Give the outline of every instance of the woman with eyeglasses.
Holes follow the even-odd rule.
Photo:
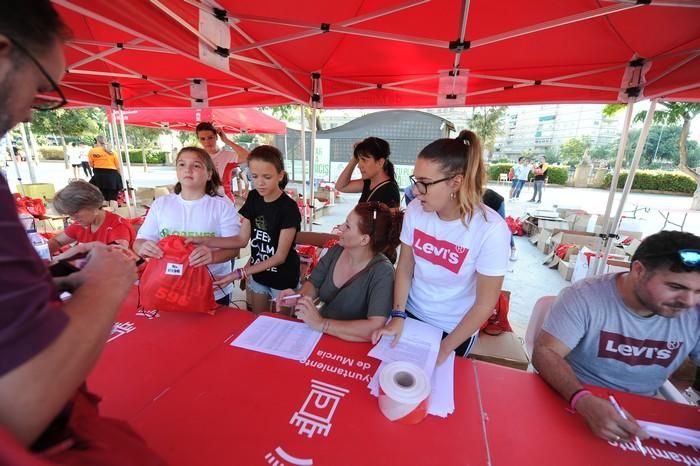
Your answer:
[[[349,193],[362,193],[359,202],[381,202],[390,207],[398,207],[400,202],[400,195],[393,164],[389,159],[390,153],[389,143],[383,139],[376,137],[368,137],[354,146],[353,155],[349,163],[343,170],[336,181],[335,188],[342,192]],[[361,173],[361,179],[351,179],[352,173],[357,165]]]
[[[443,337],[437,361],[439,365],[454,351],[460,356],[466,356],[476,340],[479,329],[494,310],[508,264],[510,233],[504,220],[495,211],[484,205],[482,198],[486,180],[480,140],[475,133],[465,130],[455,139],[439,139],[425,147],[418,156],[411,179],[416,199],[407,207],[403,221],[400,254],[397,267],[392,318],[389,325],[373,333],[374,343],[383,335],[394,336],[395,343],[400,339],[406,316],[416,318],[443,330]]]
[[[369,341],[373,332],[383,327],[391,310],[394,284],[394,271],[392,265],[382,252],[388,248],[396,248],[399,242],[399,229],[402,213],[383,204],[373,203],[359,203],[348,216],[344,224],[339,226],[339,242],[324,255],[312,272],[310,277],[297,292],[287,289],[280,292],[277,299],[277,311],[292,309],[295,316],[313,328],[349,341]],[[316,297],[325,303],[319,311],[314,303]]]

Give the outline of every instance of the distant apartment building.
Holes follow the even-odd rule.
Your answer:
[[[535,155],[544,155],[545,151],[549,148],[558,153],[560,146],[570,139],[587,137],[591,142],[593,146],[613,144],[619,137],[621,130],[621,123],[619,118],[607,118],[602,113],[603,105],[584,104],[578,105],[537,105],[508,107],[508,111],[503,120],[503,132],[496,140],[494,157],[502,157],[515,158],[524,152],[530,150]]]

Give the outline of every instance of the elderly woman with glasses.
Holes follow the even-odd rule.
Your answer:
[[[387,249],[397,247],[399,240],[399,229],[401,213],[381,203],[360,203],[349,214],[345,223],[339,226],[339,242],[324,255],[312,272],[310,279],[306,281],[298,292],[288,289],[281,291],[277,299],[277,311],[292,310],[295,316],[313,328],[349,341],[369,341],[373,332],[383,327],[391,311],[394,282],[394,271],[390,262],[381,252]],[[313,302],[317,297],[324,303],[319,310]]]
[[[72,182],[56,194],[53,201],[53,206],[59,213],[70,216],[73,222],[65,230],[49,240],[49,249],[53,255],[64,246],[75,242],[79,243],[55,259],[64,259],[88,252],[95,243],[113,244],[129,249],[134,240],[135,233],[129,222],[117,214],[103,210],[104,198],[98,188],[88,182],[80,180]]]
[[[496,212],[484,205],[482,198],[485,185],[485,170],[479,138],[473,132],[464,130],[456,139],[440,139],[426,146],[418,156],[411,179],[416,200],[408,204],[403,221],[399,262],[397,266],[392,319],[388,325],[372,334],[375,342],[383,335],[394,336],[395,341],[399,339],[407,316],[414,317],[443,330],[443,337],[437,361],[440,365],[453,352],[465,357],[472,348],[480,328],[494,310],[507,269],[510,234],[505,222]]]

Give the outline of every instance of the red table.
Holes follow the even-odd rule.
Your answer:
[[[97,365],[88,378],[88,389],[104,398],[100,405],[101,414],[126,420],[131,419],[213,351],[242,331],[255,318],[251,313],[237,311],[231,308],[221,308],[215,315],[180,313],[159,313],[157,317],[150,318],[136,313],[138,291],[134,288],[120,310],[110,341],[106,345]]]
[[[247,311],[227,309],[214,316],[169,314],[151,320],[134,316],[133,303],[123,309],[119,320],[130,318],[137,328],[109,342],[99,365],[89,380],[92,389],[104,397],[102,412],[128,420],[150,445],[173,466],[251,464],[301,464],[466,465],[557,464],[576,465],[605,464],[628,465],[673,463],[662,457],[666,452],[697,459],[699,455],[687,447],[664,445],[651,440],[644,443],[660,456],[656,460],[593,437],[581,418],[565,411],[565,403],[537,375],[458,357],[455,363],[455,412],[446,419],[430,416],[418,425],[409,426],[392,423],[381,414],[367,385],[379,362],[367,356],[370,344],[345,342],[334,337],[323,336],[309,361],[303,363],[230,346],[230,342],[255,318]],[[615,393],[622,405],[640,419],[700,429],[699,410],[659,400]]]
[[[456,412],[445,419],[430,416],[420,424],[409,426],[390,422],[379,411],[376,398],[370,394],[367,385],[379,362],[366,355],[370,348],[369,344],[344,342],[336,338],[323,336],[310,361],[303,363],[229,346],[221,347],[154,403],[150,404],[132,423],[154,449],[173,465],[190,465],[273,464],[275,459],[287,464],[343,464],[443,464],[484,465],[487,457],[473,371],[468,361],[460,360],[456,365]],[[313,416],[327,419],[330,413],[330,421],[313,423]],[[332,398],[322,398],[332,391]],[[311,408],[302,409],[306,402]]]
[[[566,402],[537,375],[499,366],[477,362],[476,370],[487,428],[487,436],[492,465],[510,465],[515,464],[584,466],[605,464],[614,465],[634,465],[653,464],[657,466],[674,463],[669,452],[695,459],[696,464],[700,464],[700,454],[689,447],[667,444],[651,439],[642,442],[654,455],[644,456],[630,444],[621,442],[608,442],[593,436],[582,417],[567,410]],[[680,426],[700,430],[700,409],[652,398],[614,392],[619,403],[638,419]],[[597,387],[590,387],[597,395],[606,397],[613,392]]]

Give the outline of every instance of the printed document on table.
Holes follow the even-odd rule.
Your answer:
[[[261,352],[299,361],[308,359],[323,334],[314,330],[302,322],[295,322],[267,316],[259,316],[230,344],[234,346]]]
[[[390,336],[383,336],[377,344],[370,351],[368,355],[386,362],[401,361],[411,362],[422,368],[428,376],[432,377],[442,337],[442,330],[415,319],[407,318],[399,342],[395,347],[390,347],[394,337]]]

